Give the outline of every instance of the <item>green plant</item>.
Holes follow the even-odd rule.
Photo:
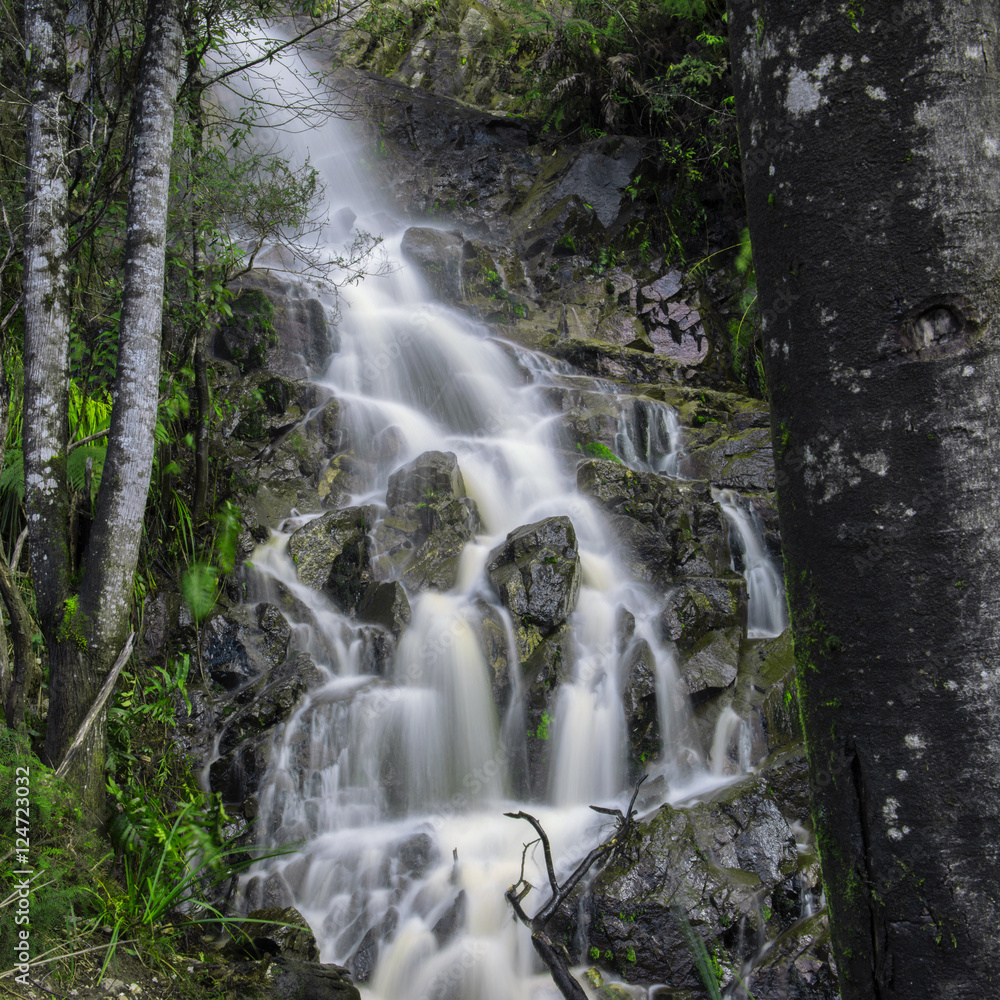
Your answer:
[[[540,721],[536,729],[535,736],[541,740],[548,740],[550,736],[550,726],[553,720],[553,716],[547,711],[543,711]]]
[[[577,443],[577,449],[593,457],[615,462],[619,464],[623,464],[620,458],[606,446],[600,442],[592,441],[584,445]]]
[[[102,972],[109,966],[119,945],[144,962],[170,969],[176,968],[177,936],[181,931],[207,925],[223,926],[240,923],[238,918],[227,917],[203,898],[206,891],[231,876],[236,868],[250,862],[244,849],[221,840],[221,829],[227,818],[217,797],[206,798],[201,792],[189,787],[187,800],[168,812],[161,803],[131,789],[123,789],[109,778],[108,789],[116,804],[117,814],[108,831],[119,855],[116,878],[97,877],[94,894],[101,907],[99,920],[113,929]]]

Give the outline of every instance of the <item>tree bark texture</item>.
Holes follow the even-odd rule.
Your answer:
[[[843,1000],[940,997],[970,999],[996,995],[1000,972],[1000,577],[1000,48],[1000,9],[985,0],[928,0],[792,3],[775,0],[729,0],[730,40],[778,470],[779,510],[815,816]]]
[[[68,431],[67,399],[68,389],[69,314],[67,272],[67,181],[65,126],[66,87],[65,2],[45,0],[27,0],[25,7],[25,41],[29,80],[29,103],[26,140],[26,196],[23,293],[24,333],[24,433],[25,503],[29,533],[29,555],[39,620],[47,636],[54,633],[67,592],[68,568],[67,534],[69,503],[65,472]]]
[[[63,749],[83,719],[128,631],[132,589],[152,465],[159,382],[166,223],[174,117],[182,43],[177,0],[152,0],[147,6],[146,41],[142,52],[133,121],[134,145],[127,208],[124,287],[112,416],[102,480],[88,550],[77,625],[86,639],[80,654],[90,681],[88,699],[66,707],[59,715]],[[87,751],[76,758],[81,772],[76,778],[87,794],[96,795],[95,784],[103,781],[104,713],[89,733]]]

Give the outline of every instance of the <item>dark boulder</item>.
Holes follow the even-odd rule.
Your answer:
[[[576,605],[582,576],[575,531],[568,517],[558,516],[518,528],[509,533],[505,541],[490,553],[486,569],[495,590],[514,618],[516,639],[522,659],[526,659],[542,639],[550,634],[564,622]]]

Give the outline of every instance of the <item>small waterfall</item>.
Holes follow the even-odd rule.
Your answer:
[[[682,433],[677,414],[673,408],[665,404],[642,398],[635,398],[627,401],[623,408],[615,440],[616,452],[629,467],[661,473],[673,477],[679,477],[679,467],[684,454],[682,447]]]
[[[753,514],[744,507],[738,492],[728,490],[713,490],[713,497],[720,506],[731,527],[731,537],[735,536],[742,564],[742,572],[747,584],[749,602],[747,634],[749,638],[765,638],[779,636],[788,626],[787,611],[783,578],[766,549],[760,527]],[[738,568],[734,557],[734,569]]]

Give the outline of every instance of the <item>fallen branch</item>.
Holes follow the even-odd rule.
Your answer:
[[[590,851],[561,885],[558,881],[555,872],[549,839],[537,817],[523,811],[503,815],[528,821],[539,835],[537,840],[524,845],[519,880],[504,893],[518,920],[530,929],[533,946],[548,968],[555,984],[566,1000],[587,1000],[584,990],[569,971],[569,956],[564,946],[555,943],[547,932],[546,925],[579,882],[598,861],[620,844],[631,829],[632,820],[635,815],[634,805],[645,776],[637,782],[626,812],[591,806],[594,811],[615,817],[619,820],[612,836]],[[541,841],[551,896],[533,917],[528,917],[521,904],[533,887],[523,876],[528,848]]]
[[[55,777],[60,778],[64,777],[68,770],[70,764],[84,743],[91,727],[103,708],[113,689],[115,683],[121,671],[130,657],[136,632],[132,632],[127,639],[123,648],[108,674],[103,685],[94,702],[81,724],[73,741],[67,751],[63,760],[55,772]]]

